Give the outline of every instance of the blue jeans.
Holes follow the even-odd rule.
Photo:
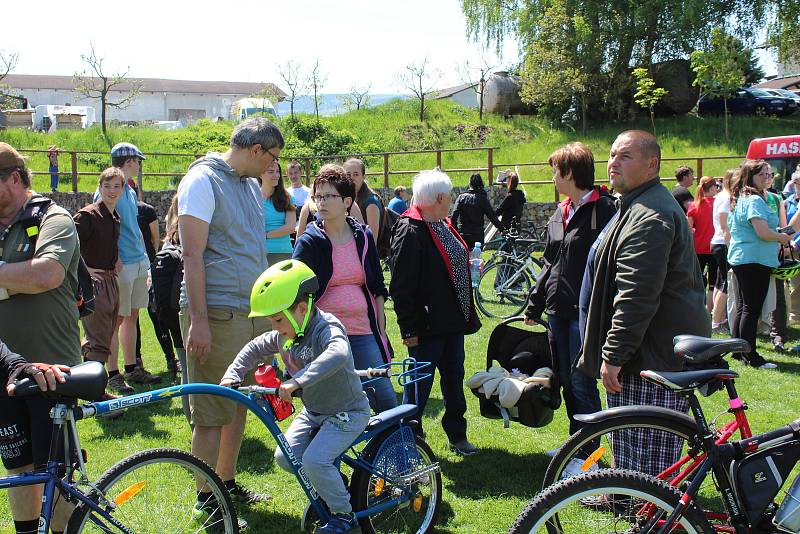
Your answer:
[[[353,355],[355,368],[359,370],[365,370],[370,367],[374,368],[378,367],[384,363],[381,352],[373,335],[353,335],[348,337]],[[362,382],[370,380],[366,388],[375,390],[367,392],[371,407],[377,413],[393,408],[397,405],[397,399],[390,378],[381,378],[379,379],[362,379]]]
[[[465,355],[463,333],[432,337],[420,337],[418,346],[408,348],[409,356],[419,361],[431,362],[432,366],[424,368],[421,373],[430,373],[431,377],[417,383],[419,398],[415,396],[415,383],[405,387],[403,403],[418,404],[417,420],[421,423],[418,428],[422,432],[422,418],[432,387],[435,370],[438,369],[440,374],[440,384],[445,407],[442,419],[442,426],[450,442],[455,443],[466,439],[467,422],[465,416],[467,406],[463,386],[465,372],[464,367]]]
[[[51,191],[56,191],[58,187],[59,170],[58,166],[49,165],[49,169],[51,180]]]
[[[560,318],[553,315],[548,315],[549,328],[549,336],[556,348],[556,354],[559,377],[563,390],[563,394],[567,412],[570,422],[570,435],[581,429],[583,425],[574,419],[574,415],[593,413],[601,410],[601,403],[598,391],[596,379],[589,377],[581,372],[572,369],[581,346],[581,339],[578,320],[569,320]]]

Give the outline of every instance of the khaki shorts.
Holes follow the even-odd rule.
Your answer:
[[[218,308],[208,308],[208,317],[212,340],[209,354],[205,362],[201,365],[191,352],[187,351],[188,383],[202,383],[219,384],[225,372],[242,348],[250,341],[267,330],[268,322],[265,317],[249,318],[247,313]],[[235,403],[219,396],[209,395],[189,395],[192,425],[213,427],[223,426],[231,422],[235,411]],[[182,309],[179,315],[181,331],[184,341],[188,343],[188,330],[191,322],[187,309]],[[255,384],[252,371],[248,375],[246,383]]]
[[[128,264],[123,264],[122,268],[118,276],[119,298],[119,316],[131,316],[131,309],[139,309],[148,307],[149,298],[147,284],[147,278],[150,266],[149,262],[146,258],[139,262]]]

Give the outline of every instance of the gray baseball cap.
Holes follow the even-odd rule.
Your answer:
[[[124,157],[137,157],[143,160],[146,158],[138,148],[134,145],[130,143],[123,142],[115,144],[111,151],[111,158]]]

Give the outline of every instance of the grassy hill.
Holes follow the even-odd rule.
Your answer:
[[[477,112],[445,101],[431,101],[427,122],[417,121],[415,102],[396,100],[371,108],[320,119],[319,123],[311,116],[277,120],[288,141],[282,158],[354,153],[495,146],[494,164],[544,163],[554,148],[573,141],[584,141],[594,152],[597,160],[605,159],[612,141],[620,131],[633,128],[650,129],[646,118],[628,123],[593,125],[585,135],[569,127],[553,128],[539,118],[519,116],[508,119],[489,114],[479,123]],[[60,131],[50,134],[16,130],[0,131],[0,139],[20,148],[43,150],[54,143],[66,150],[98,151],[102,154],[83,154],[78,156],[79,172],[99,172],[109,161],[105,155],[113,144],[123,140],[135,143],[146,153],[174,153],[197,154],[226,148],[233,123],[202,121],[174,132],[150,128],[109,128],[109,139],[104,138],[98,128],[81,131]],[[788,118],[735,117],[731,119],[731,138],[726,140],[722,118],[676,117],[657,119],[656,125],[664,157],[689,157],[685,163],[694,166],[694,158],[700,156],[743,155],[751,138],[800,133],[800,115]],[[445,169],[486,168],[486,151],[443,153],[442,164]],[[183,173],[193,157],[150,156],[145,164],[144,172]],[[391,157],[391,170],[417,170],[436,166],[435,153]],[[520,168],[524,180],[549,180],[551,175],[546,165]],[[175,187],[175,177],[147,177],[144,185],[148,190]],[[721,175],[735,160],[705,161],[704,174]],[[531,199],[551,200],[552,186],[526,186]],[[47,162],[43,153],[32,157],[31,168],[36,171],[47,171]],[[409,184],[412,174],[391,175],[390,185]],[[80,178],[79,190],[95,188],[95,177],[90,175]],[[371,171],[382,172],[382,157],[366,158]],[[42,174],[35,179],[36,189],[47,190],[50,178]],[[682,161],[665,161],[663,175],[668,177]],[[466,184],[469,172],[450,174],[456,184]],[[70,170],[69,156],[61,159],[61,172]],[[598,164],[597,178],[605,178],[604,164]],[[383,177],[374,177],[374,183],[381,186]],[[62,189],[68,188],[69,178],[65,176]]]

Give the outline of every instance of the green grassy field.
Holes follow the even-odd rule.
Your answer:
[[[469,437],[481,450],[478,454],[464,459],[449,451],[446,438],[439,423],[443,407],[438,383],[432,393],[425,422],[428,441],[439,458],[444,480],[443,505],[437,532],[459,534],[492,533],[504,532],[531,497],[538,492],[548,459],[544,452],[560,445],[567,436],[567,421],[563,406],[556,414],[553,422],[547,428],[531,429],[513,423],[509,429],[502,429],[502,421],[482,419],[478,414],[478,400],[467,392]],[[83,446],[88,452],[90,474],[97,476],[125,456],[148,448],[161,447],[190,448],[190,431],[182,415],[179,399],[146,407],[129,409],[121,420],[108,422],[94,419],[78,423]],[[272,457],[275,446],[271,437],[254,417],[250,415],[239,462],[239,480],[254,489],[271,492],[274,500],[243,511],[242,516],[250,522],[252,534],[298,532],[306,500],[294,478],[274,465]],[[743,375],[737,384],[740,393],[750,406],[748,413],[754,432],[764,431],[798,418],[800,403],[795,397],[800,371],[800,357],[769,354],[764,344],[761,352],[779,364],[778,370],[768,371],[746,368],[734,360],[730,366]],[[479,332],[467,338],[466,376],[484,368],[488,338],[497,321],[484,319],[484,326]],[[153,371],[166,375],[164,361],[154,337],[149,319],[142,317],[143,349],[147,366]],[[709,419],[727,409],[723,394],[702,400]],[[387,315],[391,339],[400,356],[405,353],[400,342],[393,312],[388,305]],[[0,532],[13,532],[5,498],[0,498]],[[798,340],[800,331],[792,329],[791,340]]]
[[[593,150],[598,161],[606,159],[610,145],[618,132],[633,128],[650,129],[647,119],[626,123],[593,125],[585,135],[569,127],[553,128],[539,118],[519,116],[510,119],[488,114],[480,124],[476,112],[445,101],[432,101],[427,121],[420,124],[412,101],[394,101],[375,107],[320,120],[333,133],[321,140],[302,141],[294,134],[287,136],[288,143],[282,159],[301,156],[349,153],[480,147],[496,147],[493,164],[509,167],[515,164],[544,163],[555,148],[572,141],[583,141]],[[196,154],[225,148],[233,124],[203,122],[175,131],[164,131],[151,128],[110,128],[107,140],[96,127],[85,131],[59,131],[49,134],[18,130],[0,131],[0,139],[20,148],[43,149],[54,144],[66,150],[96,151],[101,153],[78,155],[78,172],[99,173],[109,162],[107,155],[110,146],[119,141],[132,141],[146,153],[173,153]],[[684,161],[664,161],[661,175],[671,177],[675,168],[683,163],[695,166],[695,158],[702,156],[735,156],[744,154],[751,138],[800,133],[800,114],[787,118],[732,117],[730,123],[731,139],[724,139],[723,119],[686,116],[655,119],[664,158],[690,158]],[[487,162],[486,151],[442,153],[443,169],[481,168],[485,178]],[[194,156],[150,156],[143,167],[145,172],[182,174]],[[436,166],[436,154],[391,156],[391,171],[427,169]],[[546,165],[519,167],[524,180],[549,180],[552,176]],[[525,187],[530,200],[552,201],[554,191],[550,185],[530,186]],[[711,160],[704,163],[704,174],[721,175],[738,160]],[[145,178],[145,189],[175,188],[176,177],[159,176]],[[47,171],[46,154],[32,155],[31,166],[35,171]],[[94,190],[97,176],[92,174],[80,177],[79,190]],[[368,171],[382,173],[383,157],[367,157]],[[390,186],[409,184],[413,174],[390,175]],[[49,190],[49,175],[36,176],[35,189]],[[466,184],[470,172],[450,172],[455,184]],[[71,170],[69,156],[63,156],[60,163],[62,173]],[[62,177],[61,190],[70,190],[69,175]],[[597,164],[597,179],[605,177],[605,165]],[[383,175],[372,177],[373,185],[383,185]],[[286,132],[290,122],[280,119],[281,126]],[[307,127],[312,118],[303,117]]]

